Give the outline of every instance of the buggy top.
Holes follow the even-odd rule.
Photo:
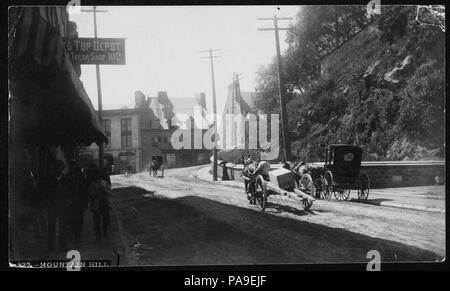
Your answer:
[[[326,154],[325,166],[330,169],[333,173],[339,180],[346,179],[354,179],[358,177],[361,169],[362,151],[360,147],[352,145],[346,144],[329,144]]]

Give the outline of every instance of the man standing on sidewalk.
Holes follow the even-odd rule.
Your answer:
[[[84,218],[84,213],[86,209],[87,205],[87,191],[86,180],[83,175],[80,168],[75,161],[72,160],[68,163],[69,171],[67,175],[68,183],[74,199],[70,215],[71,220],[70,222],[73,236],[76,242],[80,242],[81,234]]]
[[[89,186],[89,198],[90,208],[93,214],[93,219],[95,231],[96,241],[99,242],[101,237],[101,231],[103,231],[103,236],[106,237],[107,235],[108,226],[110,221],[109,210],[111,209],[110,204],[109,197],[111,193],[110,187],[107,181],[103,180],[100,169],[97,167],[92,170],[92,174],[93,180]]]
[[[62,173],[65,166],[63,160],[56,159],[52,166],[52,172],[49,179],[47,195],[47,209],[48,231],[48,251],[53,252],[55,248],[56,232],[56,224],[58,221],[59,250],[63,252],[67,252],[67,246],[70,234],[69,221],[69,214],[73,203],[71,195],[71,191],[67,188],[67,183],[65,175]]]

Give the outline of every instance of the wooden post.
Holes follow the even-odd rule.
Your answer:
[[[278,18],[275,14],[273,18],[258,18],[258,20],[273,20],[274,24],[274,28],[262,28],[257,30],[274,30],[275,32],[276,49],[277,53],[278,77],[278,87],[280,103],[281,124],[282,128],[283,145],[284,155],[284,161],[291,161],[291,149],[290,145],[288,124],[287,119],[286,108],[286,104],[283,73],[282,65],[280,49],[278,30],[289,30],[289,28],[278,28],[278,20],[289,20],[293,18]]]
[[[96,75],[97,83],[98,105],[98,116],[100,124],[103,125],[102,112],[102,96],[101,85],[100,72],[100,68],[98,64],[96,64]],[[99,12],[108,12],[105,10],[97,10],[96,6],[93,6],[93,10],[82,10],[82,12],[92,12],[93,14],[94,26],[94,37],[97,38],[97,24],[96,13]],[[99,148],[99,167],[102,168],[104,163],[104,145],[102,141],[98,146]]]
[[[200,52],[209,52],[209,56],[207,57],[201,57],[204,58],[209,58],[210,60],[211,73],[212,85],[213,103],[214,125],[214,138],[213,159],[213,181],[217,181],[217,166],[218,168],[217,161],[217,140],[218,136],[217,131],[217,119],[216,98],[215,85],[214,68],[213,59],[221,56],[213,56],[213,51],[218,51],[221,49],[214,49],[210,48],[209,50]]]

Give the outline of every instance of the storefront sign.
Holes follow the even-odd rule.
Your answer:
[[[125,38],[64,38],[65,48],[73,64],[94,64],[105,65],[109,64],[114,65],[125,65]]]

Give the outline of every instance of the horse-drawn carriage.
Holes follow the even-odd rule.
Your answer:
[[[149,175],[152,176],[157,177],[158,175],[158,171],[161,171],[162,175],[163,178],[164,174],[164,164],[162,160],[163,159],[159,160],[153,159],[151,164],[150,165],[150,170]]]
[[[315,197],[329,200],[333,194],[337,200],[343,201],[349,198],[351,190],[357,190],[358,199],[365,200],[368,198],[370,187],[370,180],[368,175],[361,171],[362,149],[356,146],[343,144],[332,144],[328,146],[325,157],[325,162],[323,168],[310,169],[310,173],[314,180]]]
[[[267,205],[267,199],[269,195],[283,195],[295,200],[301,202],[305,210],[309,210],[315,200],[312,196],[315,193],[313,180],[310,175],[306,173],[296,178],[296,173],[286,168],[281,168],[270,171],[270,165],[267,161],[258,162],[248,159],[244,164],[244,169],[241,174],[246,182],[246,187],[248,198],[250,202],[256,204],[264,211]]]
[[[289,166],[271,171],[269,162],[259,162],[249,159],[244,163],[244,171],[240,174],[246,182],[246,187],[248,198],[256,204],[264,211],[267,203],[267,197],[270,195],[284,195],[301,202],[307,211],[316,199],[323,199],[330,200],[333,194],[337,200],[343,201],[349,198],[351,190],[357,190],[358,199],[365,200],[368,198],[370,187],[370,180],[368,175],[361,171],[362,149],[357,146],[342,144],[332,144],[327,147],[325,162],[323,167],[309,167],[303,163],[298,165],[291,170]]]

